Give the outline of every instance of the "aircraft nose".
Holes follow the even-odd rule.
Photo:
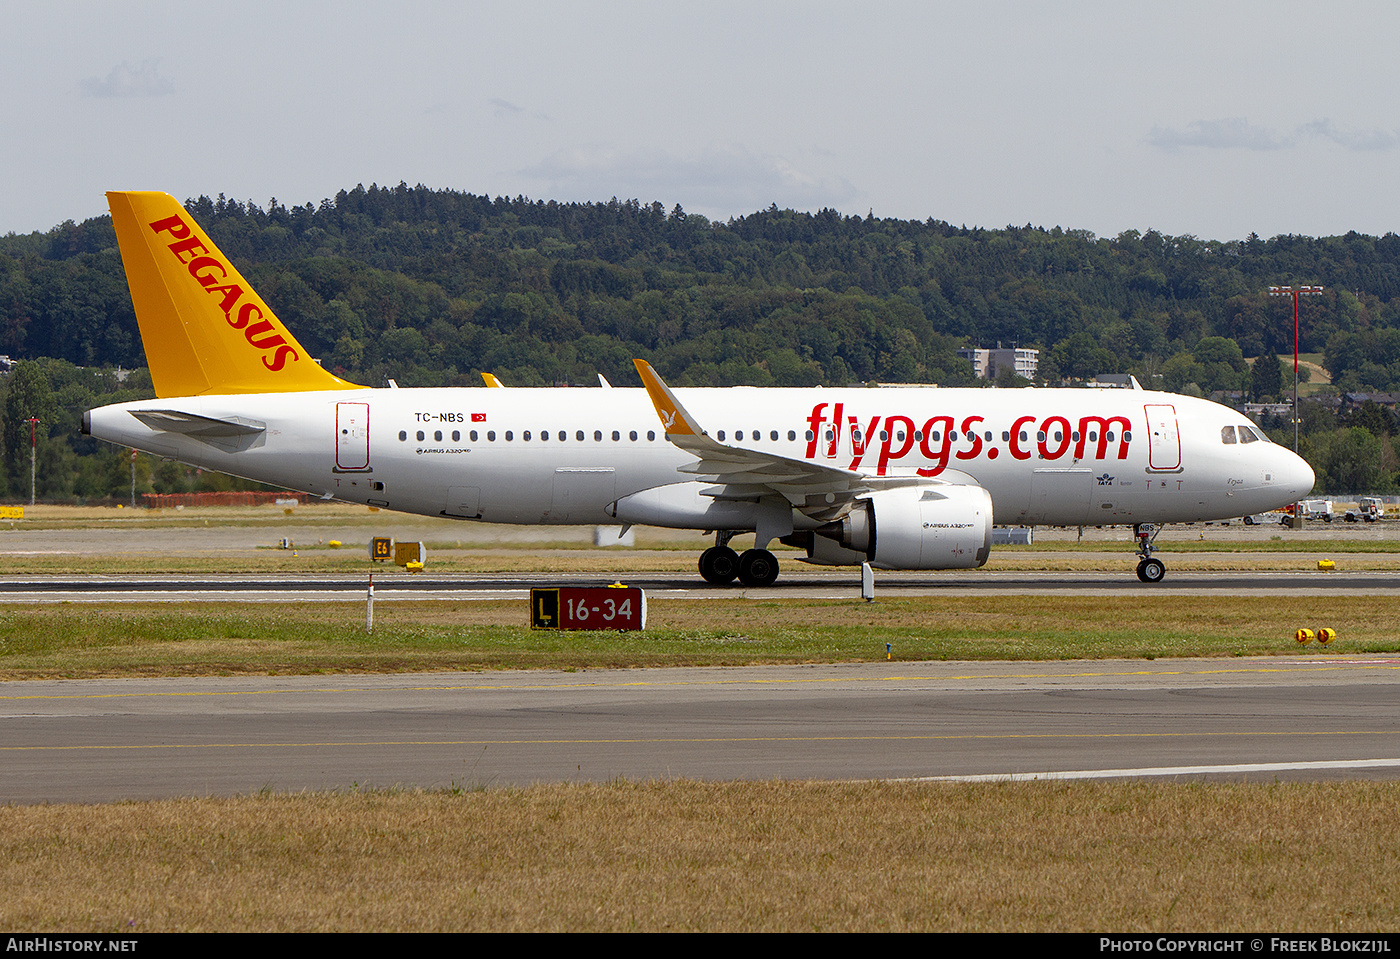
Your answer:
[[[1281,465],[1280,471],[1284,486],[1292,492],[1295,497],[1302,497],[1311,492],[1316,480],[1315,473],[1309,464],[1301,457],[1289,450],[1279,450],[1284,456],[1284,461]]]

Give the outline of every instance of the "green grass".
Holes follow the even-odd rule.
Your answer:
[[[265,604],[221,608],[198,604],[12,606],[0,613],[0,676],[10,678],[367,672],[540,668],[569,669],[884,660],[888,643],[896,660],[1030,660],[1269,655],[1295,654],[1297,628],[1329,626],[1339,633],[1331,651],[1400,652],[1394,624],[1400,617],[1400,597],[1372,597],[1362,604],[1339,597],[1121,597],[1035,596],[898,598],[869,604],[854,600],[748,600],[737,595],[723,603],[694,600],[651,601],[645,632],[566,632],[528,629],[525,601],[378,603],[373,633],[365,634],[363,603]]]

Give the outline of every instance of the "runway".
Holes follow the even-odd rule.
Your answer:
[[[308,677],[96,680],[0,683],[0,802],[80,802],[371,786],[484,787],[550,782],[666,777],[714,779],[1155,776],[1255,779],[1393,777],[1400,773],[1400,657],[1327,657],[1029,663],[872,663],[826,666]]]
[[[1142,584],[1126,567],[1122,572],[1016,571],[898,572],[876,571],[876,595],[933,596],[1076,594],[1088,596],[1233,595],[1400,595],[1400,577],[1393,572],[1172,571],[1158,584]],[[393,570],[374,575],[376,601],[527,599],[530,588],[566,585],[604,585],[619,580],[645,589],[650,598],[721,599],[740,595],[751,599],[860,597],[859,571],[799,569],[785,570],[774,587],[709,586],[696,575],[668,573],[611,574],[583,573],[416,575]],[[363,600],[367,591],[367,576],[315,574],[293,576],[252,574],[192,576],[143,574],[0,578],[0,604],[27,602],[323,602]]]

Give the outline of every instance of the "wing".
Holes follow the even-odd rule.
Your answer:
[[[753,499],[776,494],[783,497],[795,508],[817,520],[827,522],[841,518],[860,495],[879,489],[918,485],[945,485],[938,481],[915,477],[877,477],[799,459],[726,445],[711,438],[649,364],[638,358],[635,363],[665,431],[666,438],[675,446],[696,456],[697,462],[680,467],[678,471],[715,484],[701,492],[717,499]]]

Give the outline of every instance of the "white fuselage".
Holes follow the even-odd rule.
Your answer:
[[[1182,522],[1221,519],[1274,509],[1306,495],[1315,479],[1309,466],[1290,451],[1266,441],[1225,443],[1221,430],[1250,422],[1232,410],[1200,399],[1143,390],[781,389],[679,389],[676,393],[713,438],[724,444],[876,475],[976,484],[990,491],[996,524],[1091,525]],[[89,413],[89,432],[109,442],[285,488],[407,512],[515,524],[604,524],[609,503],[634,492],[695,479],[677,470],[696,459],[668,442],[647,391],[640,389],[391,389],[167,398],[103,407]],[[257,434],[215,440],[149,427],[131,414],[144,409],[258,424]]]

